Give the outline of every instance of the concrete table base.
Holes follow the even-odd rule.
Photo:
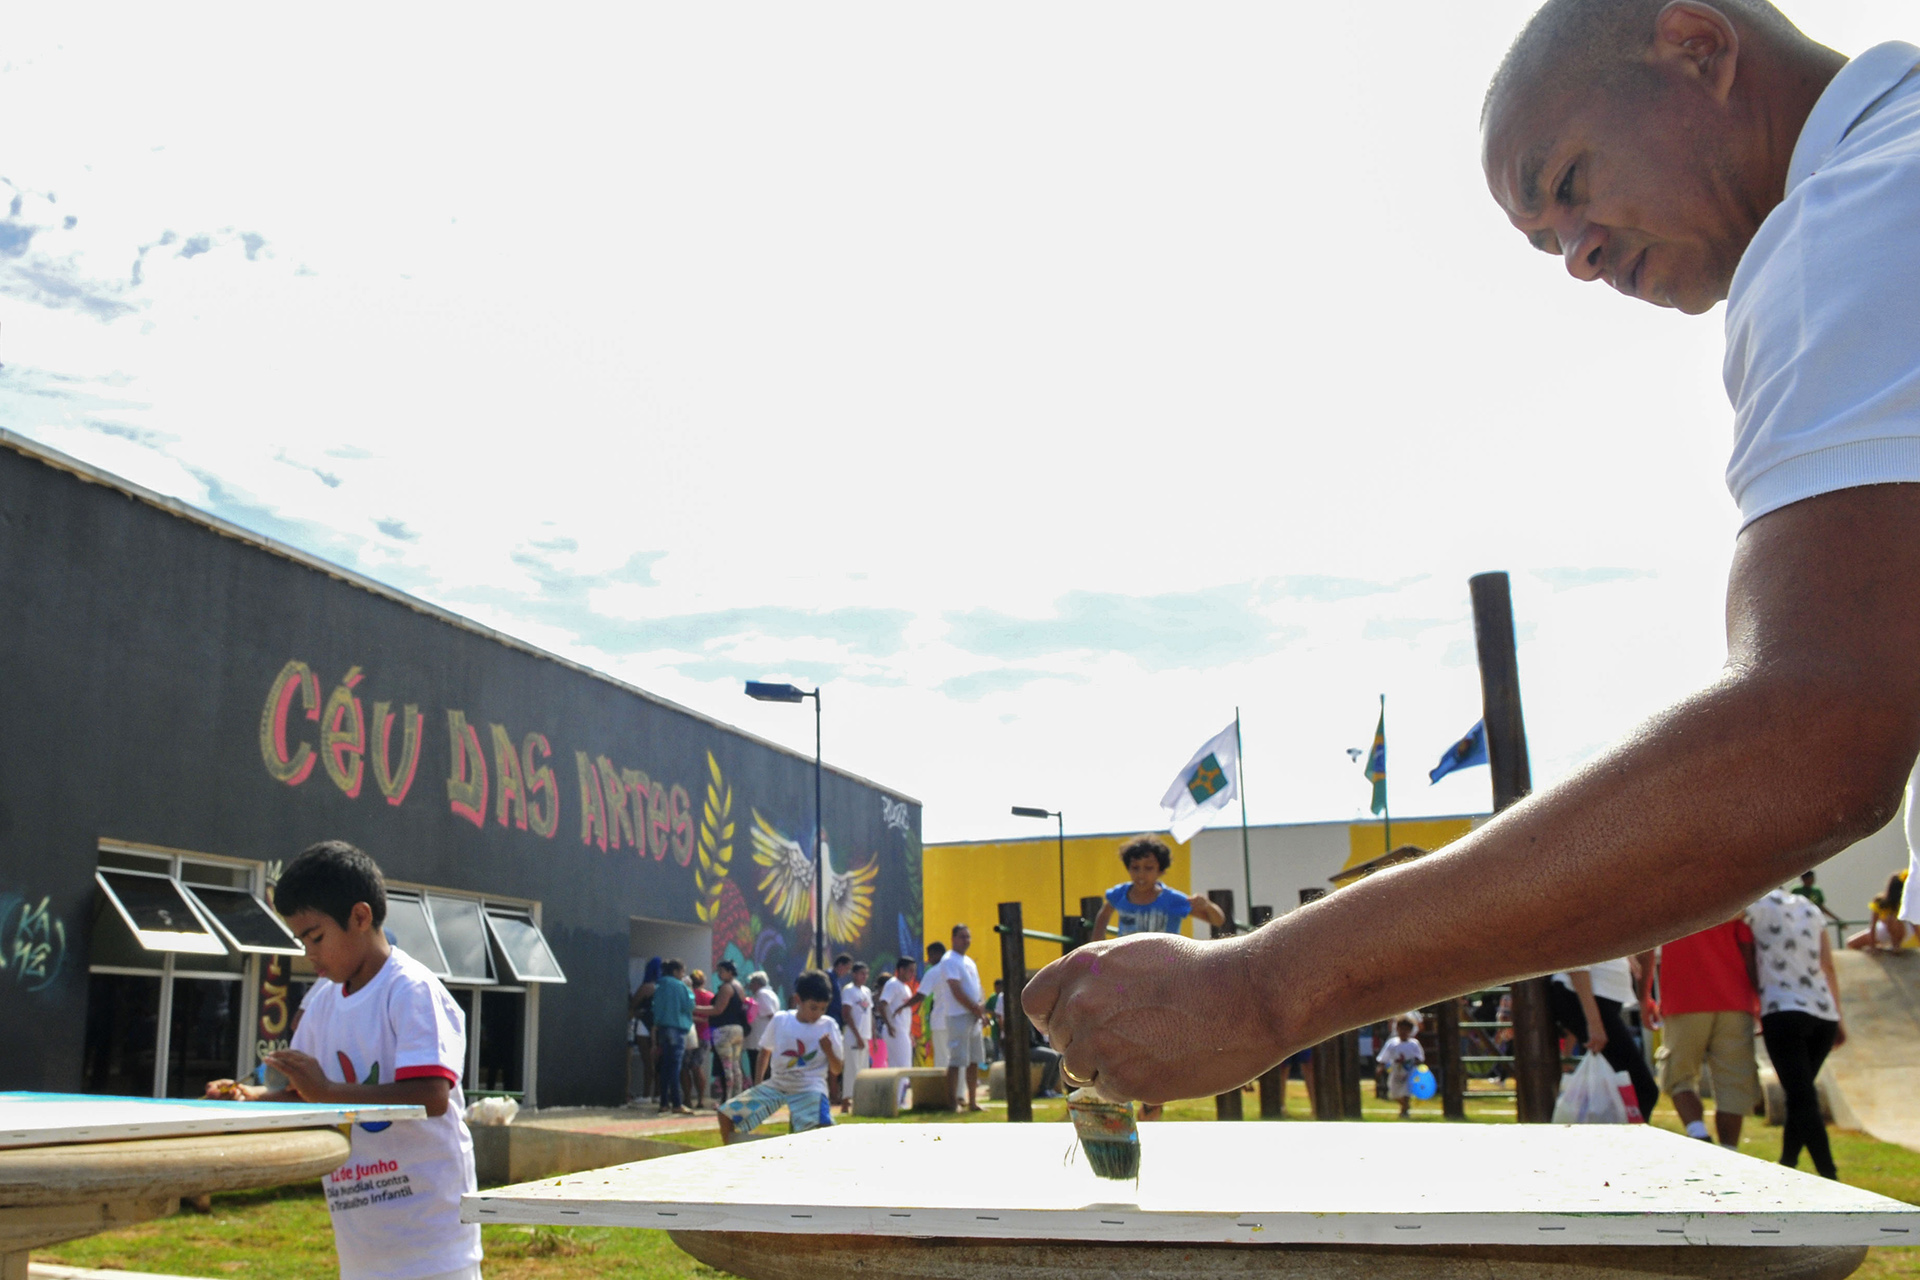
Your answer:
[[[1865,1247],[1425,1246],[1099,1244],[1064,1241],[1005,1241],[737,1232],[673,1231],[670,1238],[698,1261],[746,1280],[817,1280],[824,1275],[857,1275],[863,1280],[1218,1280],[1379,1280],[1383,1275],[1403,1280],[1841,1280],[1855,1271],[1866,1255]]]
[[[0,1149],[0,1280],[25,1276],[29,1250],[166,1215],[180,1197],[211,1192],[273,1186],[315,1178],[339,1166],[350,1152],[347,1139],[335,1129],[310,1129]]]

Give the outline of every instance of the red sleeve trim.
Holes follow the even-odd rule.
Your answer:
[[[393,1077],[396,1082],[420,1078],[442,1078],[454,1085],[458,1085],[459,1079],[457,1073],[439,1064],[428,1064],[398,1068]]]

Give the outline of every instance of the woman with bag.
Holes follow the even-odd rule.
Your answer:
[[[1628,959],[1620,958],[1584,969],[1555,974],[1549,989],[1549,1004],[1557,1026],[1585,1045],[1589,1055],[1602,1056],[1612,1072],[1626,1071],[1631,1079],[1640,1118],[1649,1117],[1659,1096],[1658,1083],[1621,1015],[1623,1009],[1635,1001],[1632,965]]]

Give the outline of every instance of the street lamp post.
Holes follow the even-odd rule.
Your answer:
[[[1064,822],[1063,813],[1042,808],[1022,806],[1013,806],[1011,812],[1016,816],[1043,819],[1052,818],[1058,821],[1059,875],[1060,887],[1060,916],[1064,926],[1067,915],[1065,908],[1064,871]]]
[[[814,765],[815,814],[813,852],[813,955],[815,968],[824,970],[823,901],[825,890],[823,875],[822,757],[821,750],[821,691],[819,687],[808,693],[793,685],[750,681],[745,684],[746,695],[758,701],[797,703],[811,697],[816,703],[816,751]]]

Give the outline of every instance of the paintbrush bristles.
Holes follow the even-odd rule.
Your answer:
[[[1139,1134],[1131,1103],[1113,1103],[1100,1098],[1092,1088],[1081,1088],[1068,1095],[1068,1110],[1091,1169],[1099,1177],[1118,1180],[1138,1178],[1140,1165]]]

